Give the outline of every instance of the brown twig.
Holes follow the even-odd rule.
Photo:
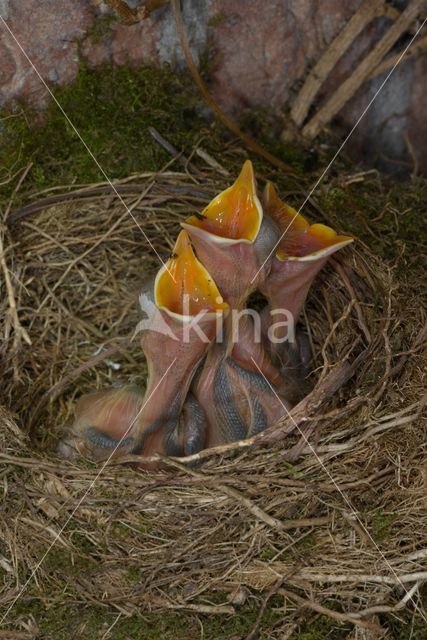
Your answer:
[[[31,435],[35,425],[41,413],[47,402],[51,402],[56,398],[74,381],[86,371],[96,366],[100,363],[111,357],[128,346],[130,342],[129,338],[121,339],[121,343],[103,351],[78,367],[65,376],[45,392],[39,401],[36,405],[29,422],[28,428]]]
[[[303,135],[310,139],[315,138],[326,124],[330,122],[344,106],[369,76],[374,68],[377,67],[385,55],[414,21],[417,17],[425,4],[425,0],[413,0],[372,50],[357,67],[354,71],[340,86],[325,104],[312,118],[305,126],[302,131]]]
[[[254,152],[284,172],[289,173],[294,173],[292,167],[273,155],[260,145],[247,134],[242,131],[222,110],[209,92],[198,71],[193,59],[190,49],[182,17],[180,5],[180,0],[171,0],[171,4],[174,10],[176,26],[187,65],[193,77],[195,82],[207,103],[214,113],[226,128],[243,141],[246,146]]]
[[[291,116],[296,125],[300,127],[303,123],[318,92],[328,76],[339,60],[363,29],[376,17],[382,15],[384,8],[384,0],[365,0],[365,2],[358,8],[349,21],[328,47],[308,75],[303,85],[296,98],[291,111]]]
[[[303,607],[311,609],[321,614],[339,621],[342,622],[349,622],[357,626],[377,632],[382,632],[381,627],[373,622],[361,620],[349,614],[341,613],[329,608],[325,607],[311,599],[307,599],[302,597],[290,590],[282,588],[280,588],[278,593],[294,601]]]
[[[309,421],[310,417],[348,381],[355,373],[360,365],[364,360],[366,356],[366,352],[362,352],[351,364],[347,362],[343,362],[338,365],[316,386],[312,392],[290,411],[289,415],[279,425],[272,429],[269,429],[257,436],[257,444],[261,445],[272,444],[281,441],[285,435],[298,426]]]
[[[177,604],[167,603],[162,603],[165,607],[169,609],[180,610],[186,610],[209,615],[235,615],[235,610],[233,606],[227,605],[215,605],[193,604],[189,603],[181,605]]]
[[[344,267],[335,259],[332,258],[330,261],[331,264],[341,277],[346,287],[350,294],[358,317],[359,325],[361,329],[364,334],[368,344],[371,342],[372,338],[364,317],[362,309],[354,291]]]
[[[141,21],[147,18],[151,12],[165,5],[169,4],[169,0],[148,0],[141,6],[131,9],[124,0],[104,0],[105,3],[116,11],[119,16],[124,23],[130,25]]]
[[[148,130],[153,139],[174,158],[180,162],[184,167],[190,169],[194,174],[202,175],[202,172],[193,164],[180,152],[168,141],[153,127],[151,125]]]
[[[395,65],[398,61],[402,54],[398,53],[388,57],[382,62],[374,68],[369,77],[368,81],[387,71]],[[401,62],[413,57],[427,49],[427,37],[423,37],[413,43],[403,56]]]
[[[6,262],[5,252],[3,239],[2,226],[0,226],[0,266],[4,276],[9,308],[9,312],[14,332],[14,341],[13,345],[14,351],[20,346],[22,339],[28,345],[33,344],[26,329],[20,323],[16,301],[14,290],[8,266]]]
[[[266,595],[263,600],[254,625],[250,632],[246,637],[245,640],[256,640],[258,637],[258,630],[269,600],[276,594],[284,581],[284,578],[279,578],[276,582],[271,588]]]
[[[4,214],[3,220],[6,224],[10,212],[15,195],[17,194],[31,169],[33,165],[33,161],[27,165],[27,166],[22,173],[16,185],[10,198]]]
[[[14,211],[9,215],[6,224],[12,225],[24,218],[46,209],[51,206],[63,204],[67,202],[75,202],[84,201],[99,196],[114,197],[115,193],[109,185],[104,185],[100,186],[93,186],[44,198]],[[140,195],[142,191],[146,188],[146,185],[137,183],[125,185],[114,184],[114,189],[121,195]],[[172,195],[177,193],[191,195],[199,197],[208,201],[211,196],[206,192],[200,189],[188,187],[178,190],[172,185],[164,188],[170,191]],[[158,196],[151,200],[150,204],[162,204],[172,199],[177,196],[170,196],[166,195]]]
[[[284,531],[317,526],[322,526],[330,522],[329,516],[324,516],[316,518],[295,519],[283,522],[269,515],[251,500],[236,489],[226,484],[216,484],[218,491],[223,493],[239,503],[258,519],[272,528]],[[180,459],[169,458],[165,456],[159,456],[159,458],[169,465],[179,469],[202,481],[206,481],[210,479],[209,477],[188,467],[180,462]]]

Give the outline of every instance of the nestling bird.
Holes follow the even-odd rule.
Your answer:
[[[311,354],[308,338],[301,329],[295,326],[313,280],[330,255],[354,240],[349,236],[337,235],[331,228],[321,224],[310,225],[304,217],[280,200],[272,184],[268,183],[263,196],[264,211],[258,199],[252,164],[247,160],[234,184],[214,198],[201,214],[192,216],[183,223],[171,257],[139,298],[148,317],[138,325],[142,332],[141,345],[147,359],[148,377],[145,394],[131,386],[90,394],[79,399],[70,433],[60,446],[61,452],[70,458],[77,451],[98,461],[124,454],[186,456],[204,449],[253,436],[280,420],[309,391],[306,382]],[[268,300],[259,320],[253,310],[246,308],[248,297],[257,287]],[[276,314],[285,312],[292,322],[281,322]],[[142,463],[145,469],[159,468],[160,463]],[[197,258],[190,241],[190,236],[195,246]]]
[[[190,217],[181,225],[188,231],[200,259],[212,275],[224,298],[232,308],[238,309],[243,307],[249,295],[268,274],[270,267],[270,260],[263,264],[279,236],[278,226],[269,218],[264,218],[261,204],[256,193],[256,184],[252,164],[248,159],[244,164],[240,174],[233,185],[215,197],[200,215]]]
[[[86,395],[77,403],[75,419],[70,435],[60,447],[60,452],[69,458],[71,454],[71,444],[80,452],[96,460],[104,460],[110,457],[116,446],[118,454],[129,453],[179,455],[189,454],[202,448],[205,442],[205,424],[203,410],[188,392],[194,372],[206,353],[216,333],[217,325],[228,309],[213,279],[194,254],[187,234],[183,229],[178,237],[171,258],[159,271],[154,281],[143,294],[149,303],[145,307],[150,310],[141,341],[148,365],[148,379],[145,395],[127,387]],[[201,312],[197,327],[192,327],[192,319]]]
[[[295,327],[311,285],[315,277],[331,255],[354,240],[351,236],[339,235],[331,228],[322,224],[310,224],[305,218],[281,200],[272,184],[268,183],[265,188],[263,200],[265,211],[275,220],[283,234],[274,257],[269,275],[260,285],[260,290],[265,296],[269,303],[262,315],[263,331],[272,345],[272,352],[287,338],[288,328],[285,324],[275,327],[274,335],[269,334],[270,328],[279,318],[274,316],[276,310],[284,310],[289,314]]]
[[[75,406],[74,420],[69,431],[64,439],[59,443],[58,452],[62,457],[75,459],[77,453],[96,461],[101,461],[130,453],[134,445],[134,440],[130,433],[136,417],[141,409],[144,399],[144,395],[141,389],[132,385],[119,388],[113,388],[88,394],[80,398]]]
[[[288,405],[284,398],[279,400],[269,386],[282,383],[279,370],[272,363],[262,344],[256,342],[252,318],[244,315],[236,322],[236,315],[230,314],[225,323],[224,345],[214,345],[192,387],[194,395],[205,409],[208,420],[208,446],[244,438],[263,430],[284,414]],[[213,275],[223,296],[234,312],[244,310],[248,297],[268,275],[272,259],[268,257],[279,236],[279,229],[271,218],[263,215],[263,211],[256,193],[256,184],[252,163],[247,160],[234,184],[214,198],[200,215],[190,217],[182,226],[189,232],[201,260]],[[238,341],[234,338],[238,331]],[[268,382],[262,376],[266,374]]]

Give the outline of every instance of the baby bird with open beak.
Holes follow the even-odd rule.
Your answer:
[[[284,398],[277,397],[276,389],[272,390],[270,385],[280,385],[282,381],[279,371],[272,363],[262,344],[256,342],[255,326],[252,317],[244,313],[247,298],[268,275],[272,260],[269,255],[279,236],[278,226],[269,216],[265,216],[257,196],[255,179],[251,162],[247,160],[234,184],[214,198],[200,216],[193,216],[181,225],[189,232],[201,260],[213,275],[224,298],[230,305],[231,311],[225,323],[224,343],[213,345],[192,386],[193,394],[205,410],[208,423],[207,446],[212,446],[249,437],[261,431],[282,417],[289,405]]]
[[[267,183],[264,193],[263,202],[265,211],[273,218],[280,228],[282,235],[273,260],[269,277],[260,284],[260,290],[268,300],[268,304],[262,313],[262,328],[266,343],[270,345],[270,351],[275,359],[280,359],[285,366],[294,363],[295,370],[309,360],[309,348],[304,334],[296,330],[294,336],[289,327],[295,328],[312,282],[317,274],[331,255],[353,241],[352,237],[338,234],[331,228],[322,224],[311,224],[291,207],[281,201],[272,183]],[[291,342],[295,336],[296,342]]]
[[[232,309],[243,308],[248,297],[268,274],[271,264],[271,260],[266,261],[272,248],[279,238],[278,226],[269,218],[264,218],[262,207],[256,193],[256,184],[252,164],[248,159],[244,164],[240,174],[233,185],[215,197],[200,215],[191,216],[181,226],[188,231],[196,250],[199,258],[211,274],[223,296]]]
[[[142,295],[141,302],[148,315],[141,343],[148,362],[148,382],[143,409],[135,424],[137,443],[134,451],[148,455],[162,451],[168,455],[188,455],[196,452],[204,446],[205,439],[203,413],[193,397],[188,395],[190,385],[196,369],[207,352],[228,309],[228,305],[223,299],[212,276],[196,257],[186,230],[181,230],[170,259],[158,272],[152,290]]]
[[[117,455],[135,453],[149,456],[158,453],[168,455],[184,455],[197,452],[204,446],[206,438],[206,422],[203,410],[188,390],[195,371],[208,349],[216,334],[218,324],[228,309],[208,271],[196,258],[186,232],[181,230],[175,245],[173,255],[158,273],[153,284],[141,295],[141,304],[148,317],[139,327],[143,331],[142,346],[148,362],[148,380],[145,395],[132,388],[113,389],[84,396],[77,405],[75,418],[70,433],[60,447],[60,452],[69,458],[76,451],[98,461]],[[156,468],[158,464],[152,463],[143,468]]]

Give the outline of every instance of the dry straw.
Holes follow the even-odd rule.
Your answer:
[[[316,355],[313,393],[280,424],[252,441],[202,453],[198,465],[171,459],[167,472],[135,472],[129,467],[110,464],[85,496],[99,469],[85,460],[75,464],[57,459],[53,451],[63,425],[70,419],[75,400],[86,391],[128,381],[144,384],[145,362],[137,341],[129,341],[138,320],[137,293],[143,280],[156,272],[158,263],[132,219],[105,185],[96,185],[21,211],[2,232],[0,297],[1,427],[0,456],[3,498],[0,520],[0,564],[3,572],[0,605],[7,609],[56,535],[58,540],[26,591],[26,597],[43,598],[44,604],[75,602],[127,614],[174,609],[188,616],[230,616],[250,597],[259,600],[260,614],[250,637],[254,637],[270,598],[283,603],[279,622],[261,637],[287,638],[302,620],[322,613],[380,637],[380,614],[409,608],[415,617],[423,619],[420,586],[427,577],[425,430],[422,421],[422,373],[425,318],[414,290],[401,283],[395,272],[359,241],[331,263],[317,279],[304,316]],[[228,181],[217,170],[191,175],[167,169],[158,174],[142,174],[115,185],[159,253],[167,258],[182,217],[202,208]],[[20,624],[14,608],[7,619],[10,627]],[[83,496],[82,502],[65,530],[60,531]],[[309,438],[309,447],[298,429]]]

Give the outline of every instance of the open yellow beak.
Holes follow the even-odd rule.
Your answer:
[[[223,299],[211,275],[196,257],[192,248],[189,237],[186,231],[182,230],[178,236],[172,255],[164,267],[160,269],[155,280],[154,291],[155,302],[157,306],[172,315],[183,317],[196,316],[200,311],[213,312],[224,312],[229,306]]]
[[[272,183],[267,183],[264,193],[264,204],[266,211],[275,221],[283,234],[276,256],[281,261],[289,260],[298,261],[305,261],[316,260],[322,257],[326,257],[353,241],[352,236],[339,235],[330,227],[319,223],[311,224],[299,213],[280,199],[275,188]]]
[[[197,227],[212,235],[221,238],[223,243],[233,244],[239,242],[253,243],[257,236],[261,225],[263,215],[262,208],[256,193],[256,185],[253,167],[251,161],[247,160],[243,165],[241,172],[233,185],[215,197],[199,216],[192,216],[186,220],[185,224]]]

